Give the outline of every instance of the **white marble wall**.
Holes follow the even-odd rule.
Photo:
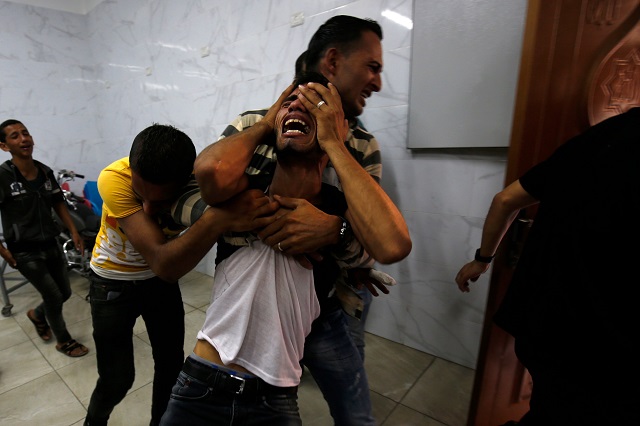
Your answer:
[[[506,160],[505,151],[462,150],[413,151],[406,149],[411,39],[411,31],[382,16],[386,9],[411,18],[412,0],[219,0],[181,1],[162,0],[105,0],[86,15],[81,15],[0,1],[0,120],[17,117],[29,127],[36,142],[35,157],[55,168],[70,168],[94,181],[103,166],[127,153],[134,135],[153,122],[174,124],[192,137],[199,151],[213,141],[238,113],[251,108],[270,106],[292,78],[294,61],[318,26],[333,15],[346,14],[376,19],[382,26],[385,67],[382,90],[370,99],[362,120],[381,143],[384,167],[383,186],[399,206],[410,227],[414,248],[407,259],[397,264],[379,267],[397,278],[399,285],[374,301],[367,328],[370,332],[470,367],[475,367],[487,293],[488,276],[483,276],[469,295],[460,293],[452,280],[460,266],[472,256],[480,240],[481,226],[492,195],[502,187]],[[304,25],[293,27],[288,24],[292,13],[304,12]],[[213,255],[208,256],[197,269],[213,274]],[[82,190],[83,180],[73,183],[73,190]],[[202,58],[202,49],[211,52]]]

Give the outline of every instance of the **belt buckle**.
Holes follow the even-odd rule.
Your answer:
[[[242,395],[242,394],[244,390],[246,381],[244,378],[231,374],[230,373],[229,377],[235,380],[239,381],[239,386],[237,390],[235,392],[236,395]]]

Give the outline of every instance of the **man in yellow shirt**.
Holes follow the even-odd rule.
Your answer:
[[[158,424],[168,402],[171,390],[184,361],[184,312],[178,280],[197,265],[223,232],[253,230],[269,224],[274,218],[264,216],[274,212],[278,206],[260,191],[248,191],[220,206],[208,208],[199,220],[186,230],[171,219],[169,209],[192,181],[193,164],[196,156],[195,147],[188,136],[172,126],[155,124],[141,131],[134,140],[129,156],[116,161],[105,168],[98,177],[98,188],[104,203],[100,228],[92,254],[90,298],[99,377],[90,401],[85,425],[106,425],[111,412],[124,397],[134,382],[133,328],[137,318],[142,315],[149,336],[155,364],[151,416],[151,425]]]

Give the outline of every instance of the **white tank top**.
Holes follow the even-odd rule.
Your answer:
[[[241,248],[218,265],[215,272],[211,303],[206,313],[205,323],[198,334],[198,339],[206,340],[215,347],[225,365],[232,363],[240,365],[272,385],[282,387],[298,386],[302,372],[300,362],[303,355],[305,337],[309,334],[313,320],[319,316],[320,308],[314,287],[313,272],[302,267],[293,258],[276,251],[259,241],[255,241],[249,246]]]

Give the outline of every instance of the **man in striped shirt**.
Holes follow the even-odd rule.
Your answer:
[[[406,257],[411,249],[411,242],[406,224],[400,213],[379,184],[381,173],[380,151],[374,137],[357,125],[356,117],[361,114],[368,96],[381,89],[382,51],[381,45],[382,33],[380,26],[374,21],[345,16],[337,16],[324,23],[310,41],[306,56],[307,70],[321,72],[338,91],[342,109],[350,125],[345,144],[322,146],[331,159],[323,175],[323,182],[332,187],[336,199],[342,199],[347,207],[344,217],[326,214],[304,200],[284,198],[279,199],[280,205],[292,210],[258,233],[264,243],[313,266],[316,289],[320,302],[321,312],[305,342],[303,363],[310,371],[323,393],[336,425],[374,425],[364,362],[347,331],[345,315],[332,291],[341,269],[334,258],[352,255],[354,245],[363,244],[356,256],[370,256],[380,263],[394,263]],[[261,179],[267,185],[272,177],[269,172],[276,161],[273,144],[276,111],[295,88],[290,85],[270,109],[249,111],[242,114],[225,130],[219,140],[205,149],[196,159],[195,170],[202,197],[193,210],[202,209],[204,204],[215,205],[248,188],[249,175],[254,183]],[[334,99],[326,96],[326,91],[310,84],[307,88],[300,87],[301,96],[310,108],[330,108]],[[219,242],[216,263],[229,256],[242,241],[242,237]],[[318,258],[314,254],[318,249],[332,247],[333,258]],[[193,207],[180,204],[175,215],[189,217]],[[385,212],[387,220],[379,221],[381,212]]]

